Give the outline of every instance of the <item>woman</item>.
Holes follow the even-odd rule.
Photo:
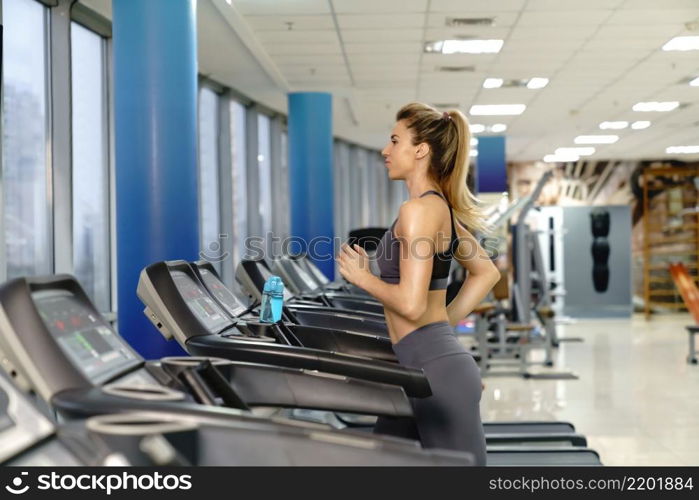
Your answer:
[[[466,228],[482,228],[483,220],[475,199],[466,186],[469,156],[470,134],[466,118],[457,110],[442,114],[425,104],[413,103],[405,106],[398,113],[389,143],[382,152],[390,180],[405,180],[411,198],[401,206],[397,219],[381,240],[376,253],[381,276],[377,277],[370,272],[367,254],[358,246],[343,245],[338,258],[340,272],[349,282],[365,290],[383,304],[394,352],[402,365],[423,369],[432,387],[432,397],[413,400],[416,429],[400,422],[381,419],[375,431],[420,439],[424,447],[473,452],[477,465],[486,465],[485,441],[479,410],[481,391],[480,374],[476,363],[454,335],[452,326],[469,314],[499,279],[499,273],[485,252]],[[468,271],[468,277],[453,301],[445,306],[447,281],[452,257]]]

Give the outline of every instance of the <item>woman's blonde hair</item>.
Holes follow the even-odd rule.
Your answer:
[[[427,143],[431,149],[431,156],[429,168],[429,175],[438,185],[452,208],[455,219],[470,230],[485,230],[484,218],[477,199],[467,187],[467,177],[469,170],[469,159],[471,134],[467,119],[459,110],[452,110],[442,113],[423,103],[410,103],[399,110],[396,116],[396,121],[405,121],[407,128],[413,132],[413,144]]]

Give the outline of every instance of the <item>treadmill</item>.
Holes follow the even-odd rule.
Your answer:
[[[554,421],[550,422],[525,421],[521,422],[483,422],[487,443],[492,444],[505,442],[510,443],[518,441],[523,442],[545,442],[551,444],[560,443],[564,445],[581,446],[587,446],[586,438],[575,431],[575,427],[571,423]],[[192,269],[212,299],[233,319],[244,318],[253,308],[246,306],[244,298],[230,290],[220,279],[214,267],[210,262],[201,260],[190,264]],[[313,346],[324,350],[328,347],[319,343]],[[367,419],[362,420],[366,425],[371,422]],[[371,353],[366,353],[370,357],[376,357]],[[332,335],[332,331],[328,331],[328,335]],[[299,332],[298,336],[303,336]]]
[[[303,359],[282,357],[275,359],[263,355],[260,350],[254,351],[236,345],[248,341],[240,330],[245,330],[245,324],[238,325],[230,320],[219,334],[206,329],[199,318],[201,314],[194,303],[194,298],[205,305],[218,316],[225,316],[224,310],[207,292],[206,287],[198,278],[192,267],[183,261],[159,262],[143,270],[139,282],[139,296],[146,306],[145,312],[159,329],[175,336],[182,347],[194,354],[205,355],[215,355],[223,358],[256,361],[257,356],[264,356],[265,363],[281,362],[299,364]],[[525,430],[508,434],[506,427],[500,427],[498,433],[490,435],[490,444],[498,443],[504,445],[489,448],[488,461],[500,465],[509,464],[510,452],[515,463],[521,460],[530,461],[538,465],[556,464],[558,459],[569,460],[577,465],[590,465],[599,464],[599,458],[596,452],[579,446],[586,446],[584,437],[563,432],[552,435],[535,436]],[[213,280],[214,273],[203,272],[208,276],[209,285],[214,289],[219,300],[226,300],[225,286],[218,280]],[[279,337],[280,331],[268,334],[266,328],[272,329],[284,323],[271,325],[256,323],[263,328],[257,331],[270,336],[270,340]],[[529,443],[534,440],[542,447],[532,448],[526,446],[513,448],[504,444]],[[405,387],[408,394],[415,397],[425,397],[429,395],[412,393]],[[563,445],[557,448],[546,448],[546,443]],[[203,264],[199,271],[209,271]],[[231,327],[239,331],[230,334]],[[400,383],[394,380],[390,383]]]
[[[306,300],[295,297],[285,287],[283,315],[285,319],[294,323],[302,325],[334,328],[351,331],[369,333],[389,338],[388,332],[383,311],[379,314],[351,309],[332,307],[313,301]],[[262,293],[266,280],[273,274],[264,260],[243,259],[238,265],[236,271],[236,279],[241,286],[244,292],[260,303],[262,299]]]
[[[49,278],[17,278],[0,287],[0,358],[3,367],[25,391],[32,391],[62,419],[74,420],[103,415],[93,431],[120,442],[128,433],[117,428],[141,429],[148,435],[185,425],[199,448],[209,450],[212,458],[196,463],[239,465],[467,465],[473,463],[469,455],[439,450],[423,450],[413,441],[363,434],[284,419],[271,419],[253,415],[248,409],[272,407],[338,409],[346,411],[384,413],[400,416],[410,415],[412,411],[401,388],[298,370],[220,360],[168,358],[155,362],[145,362],[109,325],[94,307],[74,278],[65,275]],[[225,384],[221,384],[221,374],[226,374]]]
[[[366,291],[356,286],[343,281],[339,281],[331,282],[311,260],[307,254],[301,253],[288,256],[313,279],[317,287],[325,291],[346,293],[359,296],[371,297]]]
[[[142,270],[137,287],[137,294],[145,306],[144,313],[166,339],[175,339],[190,355],[211,356],[232,360],[309,370],[398,386],[410,397],[426,397],[432,393],[422,370],[404,368],[393,362],[358,356],[368,343],[374,349],[376,338],[335,330],[329,335],[327,329],[287,325],[282,321],[273,324],[230,318],[223,309],[209,294],[187,261],[169,261],[152,264]],[[312,342],[332,349],[308,348],[303,345]]]
[[[340,329],[330,326],[297,325],[292,321],[284,321],[283,325],[277,327],[286,329],[287,337],[291,344],[333,352],[360,356],[397,363],[397,359],[394,352],[389,338],[382,335]],[[206,292],[235,324],[239,330],[253,337],[257,334],[256,329],[260,328],[259,312],[255,311],[257,305],[247,306],[244,297],[227,288],[220,278],[212,264],[207,261],[199,261],[188,264]],[[166,263],[154,263],[155,267],[176,266],[174,262]]]
[[[309,430],[251,421],[244,425],[231,425],[222,420],[209,422],[191,415],[152,411],[143,411],[95,416],[83,421],[55,424],[39,411],[31,401],[14,386],[5,373],[0,372],[0,466],[147,466],[230,465],[256,466],[352,464],[357,465],[469,465],[469,459],[462,455],[443,453],[435,458],[417,449],[403,450],[390,443],[386,446],[375,440],[337,440],[333,434],[318,430]],[[22,485],[12,485],[14,494],[23,494]]]
[[[371,296],[353,294],[340,291],[325,290],[319,287],[317,283],[309,273],[298,265],[296,261],[288,256],[282,256],[274,261],[271,271],[281,276],[283,280],[297,297],[306,300],[314,301],[330,307],[337,307],[383,315],[384,311],[383,305]]]
[[[34,466],[98,466],[102,465],[131,466],[180,465],[169,461],[164,463],[150,454],[146,446],[142,449],[131,444],[157,437],[166,440],[165,434],[174,430],[155,425],[156,421],[145,415],[136,415],[140,420],[139,425],[121,426],[119,440],[112,439],[110,430],[100,429],[98,421],[56,424],[40,411],[37,404],[19,390],[4,372],[0,372],[0,465],[21,467]],[[9,492],[20,495],[26,491],[21,483],[7,486]],[[160,451],[168,447],[163,440],[159,445]]]

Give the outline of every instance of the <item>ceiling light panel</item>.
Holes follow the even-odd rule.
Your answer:
[[[549,82],[549,78],[538,77],[534,77],[529,79],[526,85],[528,89],[539,89],[543,88],[547,86]]]
[[[635,130],[642,130],[647,128],[650,127],[651,123],[650,121],[636,121],[631,124],[631,128]]]
[[[689,145],[687,146],[675,146],[667,147],[665,152],[668,154],[699,154],[699,145]]]
[[[663,51],[682,51],[699,50],[699,36],[680,36],[671,39],[661,47]]]
[[[692,79],[689,83],[690,87],[691,86],[699,87],[699,77]]]
[[[483,88],[487,89],[500,88],[503,84],[504,79],[498,78],[486,78],[484,82],[483,83]]]
[[[595,153],[595,147],[563,147],[557,148],[554,152],[556,156],[566,156],[568,155],[573,156],[587,156],[591,155]]]
[[[554,163],[563,162],[561,163],[570,162],[574,162],[579,160],[579,156],[575,155],[558,155],[551,154],[544,156],[543,161],[547,163]]]
[[[476,116],[485,116],[489,115],[496,116],[519,115],[525,111],[527,105],[521,104],[498,104],[494,105],[473,105],[470,109],[469,114]]]
[[[629,123],[625,121],[606,121],[599,124],[599,128],[603,130],[609,129],[614,130],[624,129],[628,127]]]
[[[668,112],[673,110],[680,106],[678,101],[665,101],[661,102],[653,101],[649,101],[647,102],[640,102],[633,105],[632,110],[638,112]]]
[[[456,54],[494,54],[499,52],[503,45],[504,41],[497,39],[474,39],[464,40],[448,39],[444,40],[434,41],[425,43],[424,51],[428,53],[439,53],[447,55]]]

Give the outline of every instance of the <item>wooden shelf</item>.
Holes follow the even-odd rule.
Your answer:
[[[699,224],[695,223],[689,223],[675,226],[664,224],[659,225],[657,224],[648,224],[647,226],[643,226],[649,231],[662,231],[660,232],[682,230],[697,229],[699,226]]]
[[[662,307],[670,309],[686,309],[684,303],[679,302],[667,302],[647,301],[646,304],[649,307],[655,306],[656,307]]]
[[[674,283],[672,279],[672,278],[668,276],[669,277],[652,277],[648,278],[647,282],[652,284],[653,283],[664,283],[673,284],[674,287]],[[698,282],[699,282],[699,276],[693,276],[694,280]]]
[[[651,264],[646,267],[650,271],[654,271],[661,270],[669,272],[668,263],[664,263],[660,264]],[[684,263],[688,269],[699,269],[699,264],[695,262]]]
[[[676,167],[671,167],[667,168],[651,168],[644,170],[643,175],[648,178],[663,177],[672,175],[687,176],[696,176],[698,172],[698,168]],[[676,186],[668,186],[671,188]],[[653,186],[652,188],[654,191],[655,189]]]
[[[674,310],[685,309],[681,296],[670,276],[668,266],[671,261],[681,261],[691,270],[698,270],[699,261],[699,214],[690,212],[678,215],[679,210],[690,209],[696,207],[697,193],[687,183],[699,174],[699,167],[679,167],[671,166],[645,169],[642,173],[643,205],[644,218],[641,228],[643,232],[643,285],[646,319],[650,316],[652,307],[661,307]],[[666,288],[653,290],[652,285],[667,285]],[[651,199],[650,194],[661,196]],[[699,277],[693,276],[694,280],[699,281]],[[660,276],[658,271],[666,271]],[[667,302],[658,300],[665,298]],[[668,195],[664,200],[662,195]]]
[[[697,238],[694,236],[669,236],[671,237],[655,238],[647,242],[650,245],[661,245],[671,243],[686,243],[697,242]]]
[[[698,255],[699,253],[696,248],[688,249],[678,249],[680,250],[658,248],[656,247],[650,247],[647,252],[650,255]]]

